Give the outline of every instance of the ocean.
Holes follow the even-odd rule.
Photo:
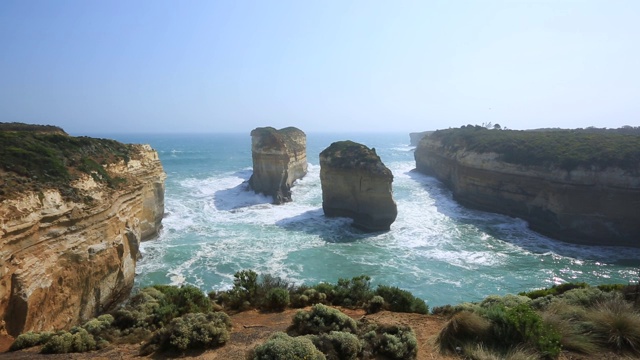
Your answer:
[[[151,135],[95,135],[130,143],[147,143],[157,150],[167,175],[163,227],[158,237],[141,245],[142,258],[137,265],[136,288],[155,284],[194,285],[206,292],[231,288],[235,271],[248,269],[281,277],[297,284],[313,284],[324,281],[330,282],[365,274],[370,276],[373,284],[393,285],[411,292],[433,306],[480,300],[489,295],[521,292],[567,282],[586,282],[592,284],[637,282],[639,274],[640,249],[613,247],[588,247],[556,241],[529,230],[525,221],[516,218],[468,209],[453,201],[451,192],[436,179],[416,172],[408,134],[307,134],[308,174],[292,187],[293,202],[272,206],[271,199],[248,190],[247,182],[252,173],[251,139],[248,131],[243,134]],[[352,140],[375,148],[384,163],[394,174],[393,191],[398,207],[398,215],[389,232],[366,234],[350,226],[351,219],[323,217],[318,154],[333,141]]]

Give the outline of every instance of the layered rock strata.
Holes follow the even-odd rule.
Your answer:
[[[43,185],[38,189],[28,189],[15,193],[2,184],[3,196],[0,205],[0,316],[8,333],[14,335],[28,331],[40,331],[67,328],[107,310],[127,297],[134,283],[136,261],[139,257],[139,242],[155,235],[159,230],[164,210],[164,173],[156,151],[147,145],[120,145],[128,149],[127,158],[101,165],[103,170],[77,174],[64,189]],[[118,186],[101,182],[102,174],[118,180]],[[73,141],[80,139],[60,135],[56,141]],[[3,178],[20,177],[1,169]]]
[[[388,230],[397,217],[397,206],[393,198],[392,186],[393,176],[390,170],[384,165],[374,149],[351,141],[342,141],[333,143],[320,153],[320,160],[321,170],[320,174],[323,200],[323,210],[325,215],[329,217],[352,217],[354,226],[368,232],[383,231]]]
[[[306,133],[294,127],[289,127],[278,130],[271,127],[255,128],[251,133],[252,145],[253,173],[249,181],[250,187],[257,193],[261,193],[273,197],[274,204],[280,204],[291,201],[291,188],[296,180],[303,178],[307,172],[306,141]]]
[[[640,247],[640,178],[639,174],[614,167],[600,169],[594,166],[590,168],[582,166],[569,170],[551,166],[527,166],[504,162],[497,153],[478,153],[464,147],[443,145],[440,139],[428,135],[420,143],[415,152],[416,167],[418,171],[435,177],[446,184],[453,191],[454,199],[466,206],[482,210],[504,214],[526,220],[532,230],[556,239],[579,244],[598,245],[616,245]]]

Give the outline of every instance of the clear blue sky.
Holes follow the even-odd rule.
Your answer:
[[[640,0],[462,1],[276,1],[127,1],[1,0],[0,5],[0,120],[59,125],[72,134],[107,132],[247,132],[258,126],[296,126],[305,131],[416,131],[490,122],[516,129],[547,127],[618,127],[624,125],[640,126]]]

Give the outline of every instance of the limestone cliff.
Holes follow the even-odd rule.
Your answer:
[[[275,204],[279,204],[291,201],[291,187],[296,179],[300,179],[306,175],[307,169],[306,146],[306,136],[304,132],[294,127],[289,127],[278,130],[271,127],[255,128],[251,133],[252,145],[253,173],[249,181],[251,188],[257,193],[261,193],[272,196]]]
[[[430,134],[434,132],[432,131],[425,131],[421,132],[413,132],[409,134],[410,136],[410,145],[413,146],[417,146],[422,138],[425,136]]]
[[[0,170],[0,289],[0,317],[4,322],[5,330],[12,335],[31,330],[37,331],[67,328],[108,309],[127,297],[133,285],[136,262],[139,256],[139,242],[156,234],[159,229],[164,210],[164,173],[156,151],[147,145],[126,145],[107,140],[71,137],[65,134],[28,134],[0,131],[0,138],[5,144],[15,140],[12,154],[4,147],[3,160],[17,154],[23,154],[22,163],[4,161]],[[40,154],[30,152],[32,148],[42,149]],[[57,158],[64,166],[58,167]]]
[[[353,225],[365,231],[379,231],[388,230],[397,217],[397,207],[392,195],[392,188],[393,176],[390,170],[384,165],[374,149],[370,149],[363,145],[350,141],[342,141],[333,143],[320,153],[321,181],[323,200],[323,209],[326,216],[333,217],[348,217],[354,220]]]
[[[531,149],[504,152],[478,151],[479,142],[473,145],[447,142],[445,136],[428,136],[421,141],[415,152],[416,167],[418,171],[434,176],[445,183],[452,191],[455,199],[466,206],[521,218],[527,221],[531,229],[556,239],[580,244],[640,246],[640,177],[637,170],[624,169],[618,166],[599,166],[595,161],[589,166],[567,160],[566,164],[578,164],[574,166],[560,166],[554,163],[535,160],[534,140],[528,133],[524,135],[531,139]],[[589,152],[590,147],[598,145],[585,143],[592,135],[579,142],[583,153]],[[521,148],[523,140],[512,142],[510,146]],[[541,133],[537,138],[552,137],[547,133]],[[492,142],[496,150],[502,142]],[[563,134],[553,134],[560,139],[564,138]],[[525,161],[532,164],[523,165]],[[553,139],[554,144],[560,141]]]

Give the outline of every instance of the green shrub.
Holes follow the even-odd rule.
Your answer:
[[[291,337],[286,334],[280,332],[275,334],[263,344],[256,347],[250,357],[251,359],[260,360],[280,360],[287,359],[324,360],[325,356],[316,348],[310,339],[303,337]]]
[[[613,298],[620,295],[614,292],[604,292],[598,288],[592,287],[585,288],[581,288],[575,289],[568,291],[563,294],[558,296],[563,301],[568,304],[572,305],[576,305],[586,307],[590,307]]]
[[[355,321],[345,314],[336,309],[320,304],[315,304],[309,312],[303,311],[298,311],[292,320],[291,331],[299,335],[314,334],[328,333],[332,331],[340,331],[353,333],[357,333],[357,325]]]
[[[489,338],[491,326],[490,321],[474,312],[466,311],[462,311],[455,314],[444,326],[439,333],[436,342],[442,351],[453,351],[470,343],[482,342]]]
[[[368,314],[371,314],[376,313],[382,310],[385,304],[385,300],[382,296],[376,295],[368,302],[366,306],[366,310]]]
[[[392,287],[383,285],[379,285],[375,292],[375,294],[384,298],[385,302],[388,306],[388,309],[395,312],[418,313],[423,314],[427,314],[429,310],[425,302],[421,299],[415,297],[409,292],[405,290],[402,290],[396,287]]]
[[[82,327],[88,332],[94,336],[100,336],[106,331],[110,329],[112,324],[114,321],[114,317],[109,314],[105,314],[90,320],[85,323]]]
[[[520,344],[525,344],[530,346],[546,356],[555,357],[560,353],[560,334],[554,329],[544,323],[540,315],[533,310],[529,305],[524,303],[511,308],[506,308],[501,305],[497,305],[490,308],[486,314],[492,322],[493,339],[498,339],[502,345],[507,345],[511,348]]]
[[[257,306],[257,298],[259,289],[258,278],[258,274],[251,270],[242,270],[234,274],[234,284],[232,289],[228,291],[228,299],[223,305],[228,306],[232,309],[239,309],[244,310],[249,308],[252,306]]]
[[[415,359],[417,355],[417,340],[413,331],[410,327],[404,326],[394,326],[379,326],[374,330],[366,332],[363,336],[365,342],[366,352],[378,357],[382,356],[389,359]]]
[[[494,295],[487,296],[479,305],[482,308],[487,308],[497,306],[502,306],[506,308],[513,308],[523,304],[530,304],[532,300],[528,297],[519,295],[508,294],[504,296]]]
[[[19,335],[14,341],[11,345],[9,351],[15,351],[40,345],[48,341],[54,333],[48,332],[39,332],[41,333],[33,332],[28,332]]]
[[[145,288],[131,298],[124,307],[117,310],[113,313],[113,325],[121,329],[126,329],[136,327],[147,328],[153,330],[169,323],[174,318],[189,313],[195,313],[199,312],[206,313],[211,310],[212,304],[209,298],[200,290],[193,286],[185,286],[179,287],[167,285],[156,285],[151,287]]]
[[[159,350],[171,350],[184,351],[188,349],[202,349],[213,348],[224,344],[229,340],[231,327],[231,321],[227,314],[220,312],[206,314],[202,313],[189,313],[173,319],[169,325],[157,331],[149,342],[140,350],[144,355]]]
[[[331,291],[331,300],[332,304],[348,307],[363,307],[373,296],[370,285],[370,276],[363,275],[349,279],[340,278],[335,286]],[[320,291],[317,287],[316,291]]]
[[[94,350],[97,348],[97,344],[93,336],[84,329],[82,328],[73,328],[71,331],[67,332],[66,331],[52,336],[44,345],[41,352],[47,354],[56,354],[80,352],[85,352]]]
[[[190,285],[179,287],[167,285],[157,285],[152,286],[165,296],[160,299],[158,308],[154,312],[156,324],[168,324],[174,318],[189,313],[205,313],[210,311],[211,307],[211,302],[207,296],[198,288]]]
[[[266,297],[266,301],[262,308],[267,310],[282,311],[288,306],[290,302],[290,298],[288,290],[281,288],[274,288],[269,291]]]
[[[589,287],[589,285],[583,282],[581,283],[566,283],[555,285],[550,288],[535,290],[528,292],[522,292],[518,295],[530,297],[532,300],[550,295],[554,296],[562,294],[570,290]]]
[[[359,354],[362,350],[362,344],[356,335],[350,333],[333,331],[328,334],[308,335],[308,337],[313,343],[317,349],[325,355],[328,360],[353,360],[357,359]]]

